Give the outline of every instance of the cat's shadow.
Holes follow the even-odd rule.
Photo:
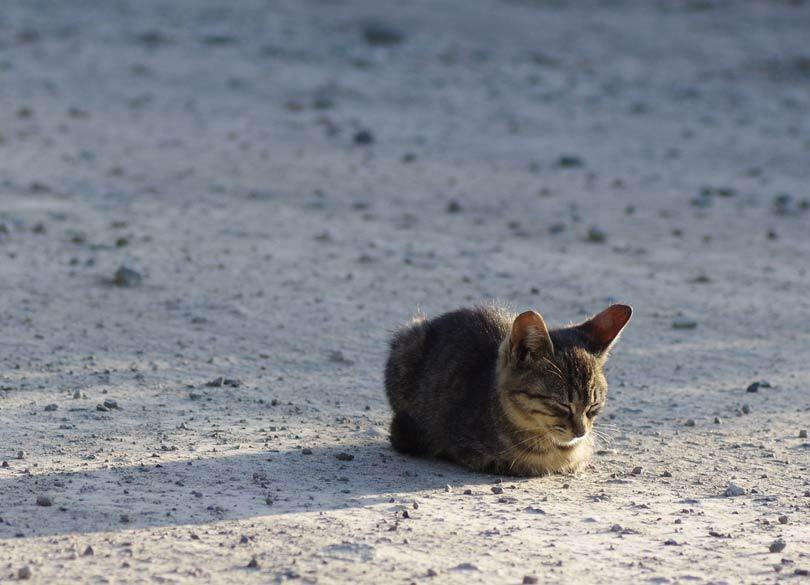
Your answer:
[[[491,486],[497,477],[473,473],[446,462],[402,456],[392,450],[387,442],[319,448],[242,453],[234,451],[173,458],[171,452],[132,466],[114,466],[86,471],[27,473],[25,461],[10,461],[11,467],[0,469],[0,492],[3,502],[0,524],[0,540],[23,537],[122,530],[149,527],[194,525],[221,521],[306,512],[329,511],[389,502],[394,512],[396,504],[410,504],[415,492],[445,490],[447,486]],[[50,499],[51,506],[37,505],[40,495]]]

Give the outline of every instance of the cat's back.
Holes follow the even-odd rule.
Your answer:
[[[385,376],[386,392],[395,410],[404,402],[420,393],[447,390],[462,383],[480,382],[494,371],[499,345],[508,333],[511,321],[509,313],[497,307],[478,306],[459,309],[443,314],[432,319],[418,318],[396,332],[392,338]]]

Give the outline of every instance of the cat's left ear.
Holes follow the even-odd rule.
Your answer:
[[[610,349],[617,340],[620,334],[629,321],[632,315],[632,308],[628,305],[614,304],[601,312],[594,317],[575,328],[582,333],[585,338],[589,351],[597,356],[606,357]]]

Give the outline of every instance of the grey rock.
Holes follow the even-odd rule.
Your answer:
[[[142,274],[125,266],[121,266],[115,273],[113,277],[113,284],[116,286],[126,288],[130,288],[138,286],[142,283],[143,279]]]

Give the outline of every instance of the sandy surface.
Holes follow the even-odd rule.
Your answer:
[[[30,574],[30,582],[147,583],[161,582],[476,583],[566,582],[730,583],[807,582],[810,568],[810,441],[799,432],[810,427],[810,209],[810,49],[810,6],[806,2],[628,1],[606,3],[503,0],[114,1],[4,0],[0,9],[0,536],[0,582]],[[472,474],[448,464],[400,457],[387,445],[388,410],[381,387],[386,338],[418,308],[430,314],[489,299],[542,312],[551,324],[576,320],[615,301],[630,302],[636,311],[609,365],[611,389],[598,456],[582,476],[518,479]],[[395,26],[403,35],[380,46],[363,38],[369,21]],[[142,275],[137,286],[115,287],[111,278],[122,265]],[[731,482],[741,495],[724,496]],[[780,537],[785,550],[768,552]]]

